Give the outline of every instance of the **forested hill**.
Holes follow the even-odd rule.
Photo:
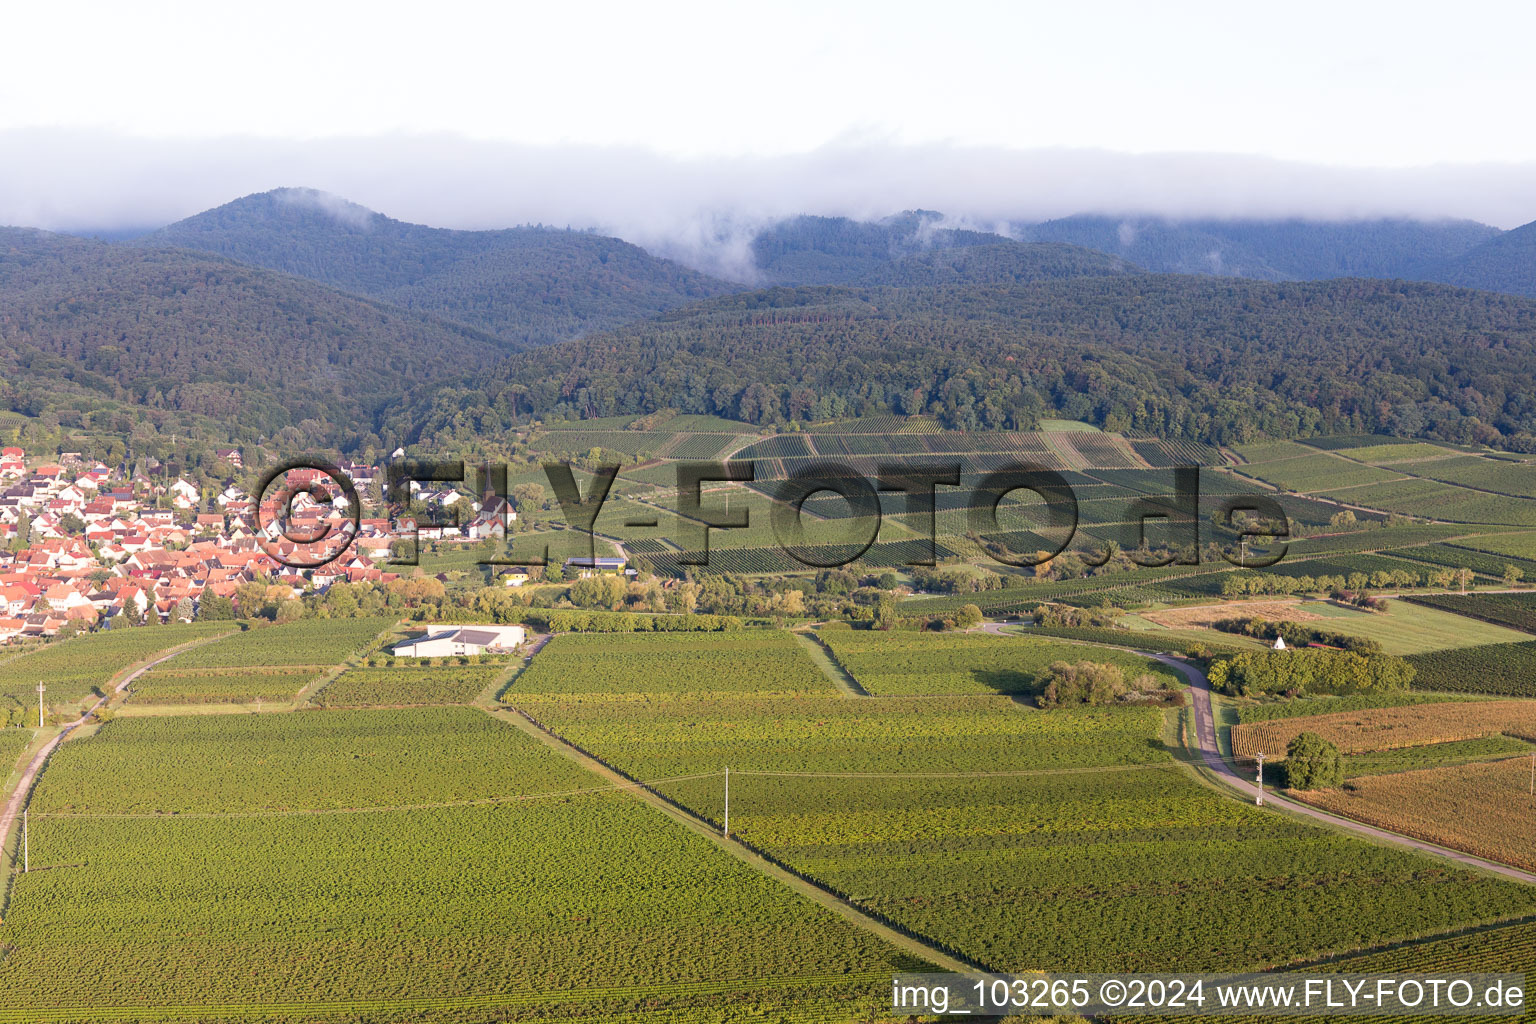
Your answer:
[[[1138,429],[1223,443],[1257,436],[1369,431],[1532,446],[1536,412],[1536,301],[1434,285],[1359,279],[1277,284],[1228,278],[1134,275],[1086,277],[1024,285],[907,288],[778,288],[721,298],[600,336],[516,355],[470,388],[423,396],[392,419],[401,432],[432,441],[451,441],[456,421],[491,427],[530,412],[578,417],[639,413],[669,407],[766,423],[891,411],[932,413],[954,428],[1025,428],[1046,414],[1086,419],[1113,429]]]
[[[508,354],[509,345],[488,335],[277,273],[183,250],[128,247],[23,229],[0,229],[0,406],[90,432],[132,435],[142,441],[171,436],[250,441],[276,434],[289,451],[302,451],[333,444],[355,444],[368,435],[379,409],[397,401],[408,386],[473,372]]]
[[[883,265],[863,276],[857,284],[914,287],[946,285],[982,285],[1019,284],[1081,276],[1098,276],[1137,273],[1140,269],[1119,258],[1076,246],[1045,243],[1027,244],[1005,241],[1001,243],[926,250]]]
[[[1452,259],[1501,234],[1496,228],[1470,221],[1361,220],[1357,221],[1250,220],[1175,220],[1151,217],[1075,216],[1036,224],[1016,223],[1011,232],[1020,239],[1076,245],[1115,255],[1155,272],[1235,276],[1274,281],[1326,279],[1340,277],[1419,278],[1418,269],[1427,262]]]
[[[1416,270],[1411,276],[1477,288],[1536,297],[1536,221],[1497,236],[1456,257],[1430,262]]]
[[[1008,245],[1013,241],[999,234],[942,227],[943,215],[930,211],[910,211],[878,221],[868,222],[842,217],[800,216],[770,225],[754,238],[752,252],[760,282],[770,285],[797,285],[848,284],[879,276],[893,263],[911,255],[972,246]]]
[[[336,197],[309,189],[282,189],[245,197],[163,228],[139,240],[139,244],[180,246],[299,276],[488,331],[519,345],[545,344],[641,319],[695,300],[731,292],[738,287],[652,255],[619,239],[588,233],[530,227],[490,231],[462,231],[427,227],[395,220]]]

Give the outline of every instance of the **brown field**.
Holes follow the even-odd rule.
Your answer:
[[[1520,756],[1503,760],[1436,768],[1356,779],[1340,790],[1324,790],[1291,794],[1305,802],[1352,819],[1510,865],[1536,870],[1536,798],[1529,794],[1531,758]]]
[[[1296,622],[1316,620],[1323,617],[1301,608],[1302,602],[1294,600],[1248,601],[1165,609],[1141,613],[1142,618],[1169,628],[1208,628],[1221,619],[1258,617],[1274,621],[1286,620]]]
[[[1252,758],[1262,751],[1268,760],[1282,759],[1292,737],[1309,730],[1335,743],[1344,754],[1412,747],[1504,734],[1536,743],[1536,700],[1501,700],[1440,703],[1364,710],[1235,725],[1230,732],[1234,757]]]

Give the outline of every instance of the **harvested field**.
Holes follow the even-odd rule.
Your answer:
[[[1504,700],[1440,703],[1340,712],[1324,715],[1259,722],[1234,726],[1231,733],[1234,756],[1255,757],[1261,750],[1268,759],[1283,758],[1290,739],[1302,732],[1311,731],[1335,743],[1343,753],[1385,750],[1503,735],[1536,742],[1536,700]]]
[[[1523,868],[1536,870],[1536,798],[1529,794],[1530,758],[1518,756],[1507,759],[1354,779],[1345,788],[1296,794],[1305,802],[1365,823]]]
[[[1140,613],[1142,618],[1168,628],[1209,628],[1216,622],[1223,619],[1257,617],[1275,621],[1284,620],[1298,622],[1317,620],[1323,617],[1306,609],[1302,601],[1283,601],[1239,602],[1166,609]]]

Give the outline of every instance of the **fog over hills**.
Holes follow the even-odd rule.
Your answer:
[[[742,253],[728,260],[715,251],[679,253],[693,263],[729,272],[729,279],[686,266],[616,238],[588,232],[527,226],[477,232],[409,224],[313,188],[286,188],[244,197],[144,235],[138,244],[171,245],[204,251],[307,278],[494,332],[517,343],[543,344],[618,325],[742,287],[876,282],[893,265],[920,253],[1038,243],[1066,245],[1112,257],[1120,264],[1089,260],[1081,250],[1066,263],[1036,252],[1034,271],[1018,263],[1010,273],[1031,279],[1113,271],[1118,264],[1166,273],[1243,277],[1273,281],[1366,277],[1424,280],[1519,294],[1536,294],[1536,260],[1529,258],[1536,227],[1506,232],[1471,220],[1383,218],[1366,220],[1232,219],[1081,215],[1039,222],[1013,221],[984,226],[940,212],[920,209],[869,220],[805,215],[769,221],[752,228]]]
[[[655,256],[621,240],[589,233],[529,226],[490,231],[459,231],[405,223],[312,188],[286,188],[244,197],[145,235],[136,244],[181,247],[215,254],[301,277],[486,330],[516,344],[545,344],[649,316],[691,301],[732,291],[736,286]]]

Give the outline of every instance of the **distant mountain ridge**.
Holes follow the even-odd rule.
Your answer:
[[[901,265],[913,266],[939,252],[958,254],[969,249],[987,249],[996,256],[1009,246],[1016,247],[1017,281],[1073,275],[1073,269],[1090,276],[1138,268],[1157,273],[1237,277],[1275,282],[1321,280],[1351,277],[1428,281],[1536,297],[1536,223],[1506,232],[1474,221],[1385,219],[1349,221],[1226,219],[1175,219],[1151,216],[1076,216],[1043,222],[1012,222],[993,232],[951,226],[943,214],[919,209],[874,221],[808,216],[792,217],[765,228],[752,243],[762,284],[795,286],[899,283]],[[965,260],[956,255],[943,257],[949,265],[949,280],[909,281],[905,283],[965,283]],[[1054,259],[1023,254],[1030,245],[1062,246]],[[1089,252],[1118,259],[1121,269],[1086,256]],[[973,259],[970,271],[985,274],[999,270]],[[1029,279],[1025,267],[1033,259],[1039,263],[1039,275]],[[1069,246],[1079,255],[1066,257]]]
[[[1343,277],[1404,278],[1425,261],[1453,258],[1498,235],[1496,228],[1470,221],[1437,221],[1386,220],[1317,222],[1297,220],[1175,220],[1147,217],[1077,216],[1035,224],[1014,224],[1017,237],[1077,245],[1117,255],[1155,272],[1244,277],[1272,281],[1329,279]]]
[[[134,244],[191,249],[298,276],[490,332],[519,345],[547,344],[651,316],[686,303],[738,290],[738,286],[660,258],[622,240],[590,233],[534,227],[484,231],[466,231],[411,225],[318,190],[288,188],[246,196],[143,236]]]
[[[1414,276],[1472,288],[1536,297],[1536,221],[1495,236],[1456,257],[1429,262],[1418,268]]]

